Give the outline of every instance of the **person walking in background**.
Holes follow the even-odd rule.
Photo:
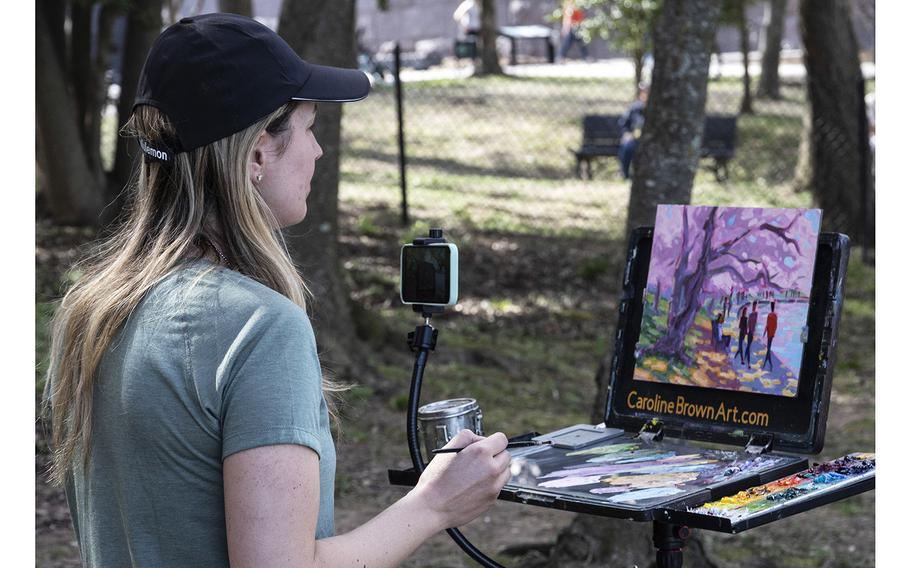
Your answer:
[[[737,355],[738,355],[741,363],[745,364],[743,349],[743,345],[748,326],[747,309],[747,305],[743,305],[739,311],[739,339]]]
[[[753,342],[755,330],[757,325],[758,316],[757,307],[758,302],[755,299],[752,303],[752,312],[748,315],[747,330],[747,343],[745,356],[747,364],[751,366],[751,346]]]
[[[631,165],[644,123],[645,118],[644,114],[649,92],[648,84],[642,83],[638,86],[638,97],[627,109],[620,119],[620,124],[622,131],[618,156],[623,177],[628,180],[631,176]]]
[[[772,348],[772,344],[777,330],[778,320],[777,314],[775,312],[775,302],[772,301],[770,305],[770,312],[767,317],[763,335],[767,337],[767,351],[762,366],[763,369],[766,363],[770,364],[771,369],[773,372]]]
[[[458,26],[458,32],[457,39],[464,40],[470,37],[476,38],[479,35],[481,26],[480,13],[476,0],[463,0],[455,10],[453,14],[453,18]]]
[[[578,34],[581,24],[585,18],[584,10],[576,6],[574,0],[565,0],[563,3],[562,16],[562,30],[561,28],[562,41],[559,52],[559,59],[564,60],[573,44],[578,44],[580,53],[585,60],[589,60],[589,54],[587,46],[584,41]]]

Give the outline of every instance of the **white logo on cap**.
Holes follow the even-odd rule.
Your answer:
[[[139,139],[140,146],[143,151],[150,156],[159,160],[164,161],[168,161],[169,159],[167,152],[162,151],[152,147],[143,139]]]

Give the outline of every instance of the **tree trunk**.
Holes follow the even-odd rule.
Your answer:
[[[644,130],[635,158],[635,175],[630,200],[628,228],[653,224],[657,203],[688,203],[699,154],[711,48],[721,3],[711,0],[665,1],[655,22],[654,39],[655,64]],[[558,537],[545,562],[537,565],[551,567],[652,565],[655,555],[651,539],[652,524],[608,519],[579,514]],[[597,394],[591,417],[592,423],[601,423],[612,353],[608,353],[602,361],[596,377]],[[686,568],[710,566],[697,537],[689,540],[686,549]]]
[[[92,130],[92,147],[98,149],[97,155],[99,174],[102,175],[101,144],[102,115],[107,102],[107,80],[105,74],[109,67],[110,57],[113,50],[113,31],[116,20],[123,15],[123,11],[118,4],[103,4],[101,10],[99,21],[97,52],[92,64],[92,74],[93,86],[92,90],[94,114],[93,112],[94,123]],[[111,168],[113,164],[113,156],[109,156]],[[112,150],[116,151],[116,140]]]
[[[642,83],[645,53],[644,49],[636,49],[633,54],[633,58],[635,78],[634,94],[633,99],[637,99],[639,92],[639,88]]]
[[[219,0],[219,10],[222,12],[237,14],[249,17],[253,17],[252,6],[252,0]]]
[[[645,114],[646,119],[641,139],[634,157],[634,177],[630,197],[627,233],[638,226],[653,225],[657,204],[684,204],[690,201],[692,184],[699,160],[710,55],[721,3],[709,0],[667,1],[656,19],[653,37],[655,63],[649,99]]]
[[[752,114],[751,79],[749,69],[749,32],[748,23],[746,15],[746,2],[744,1],[739,3],[738,9],[738,23],[740,39],[740,45],[743,61],[743,95],[741,101],[740,114]]]
[[[42,0],[42,11],[47,25],[46,29],[51,38],[54,52],[61,63],[62,70],[68,75],[68,65],[66,43],[65,25],[66,17],[66,0]]]
[[[92,18],[93,4],[85,2],[70,2],[71,16],[71,43],[69,53],[69,78],[76,110],[76,115],[84,144],[89,148],[90,131],[92,119],[91,101],[93,100],[92,91],[91,68]]]
[[[765,46],[762,58],[762,70],[756,96],[776,99],[780,99],[779,71],[780,53],[786,9],[786,0],[769,0],[770,6],[770,17],[765,28]]]
[[[122,60],[120,98],[118,104],[118,133],[130,117],[138,85],[139,76],[150,47],[161,31],[162,25],[161,15],[163,0],[148,1],[136,3],[128,13]],[[139,150],[135,139],[131,137],[118,136],[114,165],[111,173],[106,202],[114,202],[106,209],[105,220],[113,219],[121,210],[123,206],[121,192],[128,183],[135,165],[134,160]]]
[[[861,154],[864,145],[868,145],[868,127],[864,104],[859,89],[862,78],[857,46],[852,26],[849,0],[800,0],[801,27],[807,72],[807,85],[812,117],[808,151],[808,180],[816,203],[824,210],[823,229],[842,232],[856,240],[863,236],[863,205],[861,180],[870,173],[862,167]]]
[[[42,8],[46,26],[45,29],[50,37],[54,56],[65,67],[67,63],[65,27],[66,5],[65,0],[44,0]],[[50,213],[48,206],[48,197],[49,185],[46,172],[44,170],[47,164],[47,160],[41,139],[40,124],[36,113],[35,121],[36,129],[36,192],[40,198],[37,204],[40,208],[39,214],[46,215]]]
[[[77,2],[71,4],[72,16],[72,38],[70,54],[70,78],[76,110],[77,121],[89,166],[96,178],[101,180],[105,177],[102,167],[100,142],[101,122],[101,110],[106,96],[104,74],[107,67],[111,35],[114,17],[119,11],[116,4],[86,4]],[[93,32],[93,22],[96,18],[98,28]],[[93,35],[95,38],[94,49],[92,43]],[[97,16],[92,15],[97,10]]]
[[[482,0],[480,41],[481,45],[481,67],[477,75],[502,75],[503,71],[500,65],[496,44],[497,35],[495,5],[495,0]]]
[[[319,107],[314,133],[324,152],[318,164],[311,184],[312,190],[308,199],[308,215],[303,222],[286,230],[289,247],[315,297],[313,315],[323,362],[337,371],[347,373],[363,362],[362,351],[356,341],[348,286],[342,274],[338,250],[338,206],[339,160],[342,104],[321,103]],[[333,2],[307,1],[284,2],[280,18],[279,33],[301,57],[313,63],[351,68],[356,66],[354,37],[355,5],[353,0],[337,0]]]
[[[715,216],[713,212],[705,222],[700,238],[701,242],[699,258],[694,268],[688,271],[688,253],[697,248],[691,247],[681,252],[680,269],[676,271],[673,290],[674,298],[673,314],[666,334],[657,341],[653,350],[688,361],[688,357],[684,350],[685,337],[692,325],[701,306],[701,294],[711,256],[711,241],[713,237],[715,225]],[[683,247],[688,246],[684,240]],[[686,216],[683,222],[687,224]]]
[[[801,123],[800,140],[797,153],[797,161],[794,172],[793,187],[795,193],[807,192],[811,190],[811,146],[812,118],[811,110],[803,113]]]
[[[76,120],[76,108],[68,91],[63,68],[63,59],[59,59],[49,22],[54,16],[45,13],[43,2],[37,2],[36,9],[36,112],[42,148],[38,155],[42,172],[47,176],[47,204],[55,220],[61,223],[87,225],[96,224],[102,207],[100,180],[93,175]]]

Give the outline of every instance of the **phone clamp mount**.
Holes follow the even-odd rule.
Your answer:
[[[433,328],[430,323],[431,317],[444,312],[445,306],[433,305],[415,304],[411,306],[415,312],[420,313],[424,319],[423,325],[418,325],[413,332],[408,332],[408,345],[411,351],[416,353],[409,393],[407,420],[407,438],[410,456],[415,471],[418,475],[422,473],[426,466],[422,458],[417,432],[418,426],[418,411],[422,379],[430,350],[435,351],[438,335],[438,329]],[[505,568],[478,549],[456,528],[447,528],[446,532],[464,552],[482,566],[489,568]],[[415,245],[446,243],[442,228],[431,228],[428,237],[416,238],[411,242]]]
[[[428,237],[421,237],[415,238],[412,242],[413,245],[425,245],[446,243],[447,242],[443,235],[443,229],[439,228],[431,228],[428,233]],[[425,319],[425,325],[429,325],[429,319],[434,315],[444,313],[445,307],[436,305],[413,304],[412,307],[413,311],[420,313]],[[409,335],[409,346],[410,344],[410,333]]]

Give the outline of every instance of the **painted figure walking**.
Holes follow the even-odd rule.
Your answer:
[[[757,305],[759,303],[755,299],[752,303],[752,312],[749,314],[747,328],[747,343],[745,356],[746,358],[747,365],[751,365],[751,348],[753,341],[758,318]]]
[[[772,301],[770,305],[770,312],[767,317],[765,328],[763,335],[767,337],[767,351],[762,366],[763,369],[767,362],[770,366],[771,370],[773,370],[772,350],[772,345],[777,329],[778,319],[775,310],[775,302]]]
[[[744,340],[746,335],[748,326],[747,309],[747,305],[743,305],[739,312],[739,338],[737,354],[741,363],[745,363],[743,347]]]

